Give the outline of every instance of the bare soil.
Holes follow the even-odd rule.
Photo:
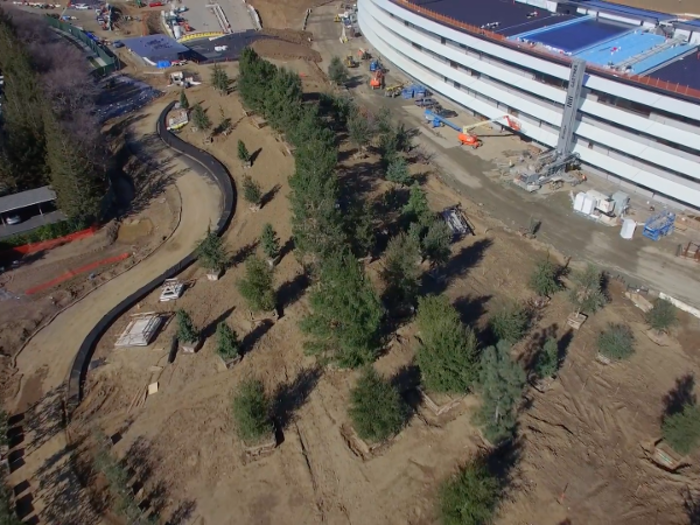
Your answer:
[[[241,138],[256,156],[249,174],[261,184],[269,199],[260,211],[254,213],[241,201],[225,241],[234,262],[219,282],[209,282],[196,265],[181,277],[191,285],[178,303],[158,304],[156,292],[130,313],[186,308],[207,338],[196,355],[179,354],[172,365],[166,361],[174,325],[171,321],[149,348],[113,350],[113,342],[128,320],[128,314],[110,329],[95,355],[106,362],[88,375],[87,396],[70,430],[77,443],[95,422],[109,434],[120,430],[123,438],[114,448],[118,455],[137,456],[148,465],[147,490],[166,494],[160,504],[164,518],[184,511],[204,524],[249,523],[363,523],[430,524],[436,521],[434,504],[438,483],[485,446],[470,419],[479,400],[471,395],[448,418],[436,419],[420,409],[396,440],[372,456],[359,455],[348,442],[347,400],[357,372],[321,370],[303,351],[303,337],[296,326],[307,310],[306,283],[292,253],[286,252],[275,272],[283,313],[279,320],[253,321],[236,288],[246,255],[259,249],[255,244],[264,223],[271,222],[285,246],[291,235],[287,179],[294,165],[269,128],[257,129],[244,116],[235,94],[223,97],[205,86],[192,91],[212,116],[222,114],[236,124],[231,134],[204,146],[227,165],[239,186],[244,173],[236,156],[236,141]],[[498,524],[550,523],[623,524],[687,523],[683,499],[698,489],[698,454],[692,455],[690,467],[672,476],[652,465],[641,448],[658,438],[665,397],[680,377],[700,370],[700,321],[685,315],[667,347],[658,347],[646,335],[641,312],[623,297],[623,289],[615,282],[609,287],[613,302],[574,333],[565,327],[571,309],[564,294],[558,294],[537,319],[529,337],[513,350],[525,366],[543,337],[555,334],[567,359],[552,389],[542,394],[530,388],[522,413],[510,492],[499,512]],[[491,311],[503,303],[531,299],[526,283],[535,262],[553,250],[503,227],[435,177],[429,165],[415,165],[414,175],[423,175],[433,209],[461,203],[477,233],[455,244],[445,283],[425,280],[425,292],[444,292],[453,300],[467,323],[483,334]],[[247,457],[230,418],[230,396],[242,379],[251,375],[261,378],[276,403],[276,415],[284,430],[281,444],[272,454],[253,461]],[[378,203],[393,186],[377,177],[377,157],[354,160],[346,144],[341,147],[339,173],[344,185]],[[604,366],[595,360],[597,334],[610,322],[629,322],[636,336],[636,354],[627,362]],[[401,327],[374,366],[387,377],[396,377],[412,361],[415,345],[412,324]],[[214,352],[214,329],[223,319],[239,333],[246,353],[242,362],[227,372]],[[203,136],[185,128],[180,136],[201,147]],[[141,402],[145,386],[157,380],[160,392]],[[376,284],[381,259],[366,266]]]

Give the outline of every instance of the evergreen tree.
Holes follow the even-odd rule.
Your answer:
[[[594,266],[589,263],[584,270],[573,273],[572,278],[575,285],[570,294],[570,299],[578,313],[584,312],[593,313],[602,308],[607,302],[607,298],[603,290],[603,274]]]
[[[664,299],[658,298],[653,303],[653,307],[646,315],[646,321],[649,327],[658,333],[666,332],[670,328],[678,322],[676,306]]]
[[[384,266],[381,272],[381,277],[386,287],[385,296],[390,304],[403,305],[412,305],[418,293],[420,274],[421,249],[416,238],[402,232],[389,241],[386,252]]]
[[[180,93],[179,100],[180,107],[186,110],[187,110],[191,107],[190,106],[188,98],[184,89],[182,89]]]
[[[192,107],[191,118],[192,116],[192,121],[199,130],[206,131],[210,129],[212,125],[210,118],[200,104],[196,104]]]
[[[271,89],[273,79],[277,73],[277,67],[260,57],[250,46],[243,49],[239,61],[238,91],[246,106],[253,110],[261,113],[266,116],[265,102]]]
[[[224,320],[218,323],[216,330],[216,353],[225,361],[231,360],[240,354],[240,344],[236,333]]]
[[[358,257],[364,257],[372,254],[376,243],[376,237],[374,227],[375,216],[371,205],[366,202],[357,201],[352,203],[348,208],[347,212],[344,217],[345,221],[345,230],[350,240],[353,252]]]
[[[268,223],[266,223],[263,228],[261,236],[261,242],[264,253],[271,260],[276,260],[280,253],[280,246],[279,239],[272,225]]]
[[[381,376],[369,365],[363,372],[351,394],[351,402],[349,413],[356,431],[360,438],[373,442],[383,441],[399,432],[405,421],[408,414],[408,409],[396,388],[388,381]]]
[[[536,375],[539,379],[543,379],[551,377],[555,375],[559,367],[558,345],[556,339],[552,338],[548,338],[545,342],[543,346],[538,352],[535,358],[535,363],[534,370]]]
[[[178,309],[176,313],[177,325],[177,337],[180,343],[191,344],[198,342],[200,335],[199,331],[195,327],[190,315],[184,309]]]
[[[234,395],[232,406],[233,417],[239,437],[248,444],[254,444],[271,435],[274,429],[270,417],[270,402],[263,385],[258,379],[245,379]]]
[[[251,256],[246,260],[245,277],[237,282],[239,291],[247,303],[250,309],[254,311],[271,311],[275,308],[276,300],[273,284],[274,275],[273,269],[257,256]]]
[[[243,195],[246,201],[253,205],[260,206],[262,201],[262,191],[260,185],[249,176],[244,176],[243,181]]]
[[[434,220],[434,214],[429,207],[426,194],[417,182],[414,182],[410,189],[409,199],[403,210],[403,214],[406,220],[410,223],[415,222],[425,226],[429,225]]]
[[[423,250],[423,255],[430,260],[433,266],[442,266],[448,262],[451,254],[450,246],[452,242],[453,236],[452,231],[443,219],[434,218],[426,230],[421,242]]]
[[[244,142],[239,139],[237,145],[237,154],[239,159],[243,162],[247,162],[251,160],[251,156]]]
[[[340,57],[334,56],[331,60],[328,69],[328,76],[331,81],[338,85],[342,85],[346,83],[348,79],[349,75],[348,71],[346,67],[343,63]]]
[[[515,303],[502,306],[495,312],[490,320],[490,325],[493,332],[497,339],[506,341],[511,344],[515,344],[523,338],[528,330],[530,322],[530,312],[521,305]]]
[[[563,288],[559,278],[562,269],[548,256],[547,258],[537,263],[536,267],[530,277],[529,283],[529,287],[540,296],[549,297]]]
[[[427,390],[434,392],[465,393],[471,390],[478,376],[479,366],[479,357],[476,337],[472,330],[465,328],[460,319],[459,314],[444,295],[419,298],[417,324],[420,336],[420,343],[415,356],[421,371],[422,381]]]
[[[598,347],[601,354],[611,359],[620,360],[630,357],[634,352],[634,337],[631,330],[628,325],[609,323],[607,329],[600,333],[598,340]]]
[[[413,180],[409,172],[406,160],[401,155],[397,155],[391,158],[386,171],[386,179],[389,181],[400,184],[404,186],[410,186]]]
[[[477,458],[461,468],[457,474],[444,482],[440,488],[439,497],[439,511],[442,525],[486,525],[492,522],[501,492],[498,479],[489,472],[487,464],[484,458]]]
[[[300,76],[295,72],[280,68],[273,77],[268,91],[268,95],[264,103],[265,110],[265,114],[269,124],[275,129],[283,132],[289,129],[295,125],[301,111],[303,91]]]
[[[372,125],[365,115],[355,108],[347,122],[349,138],[353,145],[361,152],[365,151],[372,138],[373,132]]]
[[[493,444],[497,445],[513,437],[516,425],[517,413],[526,379],[524,370],[510,356],[510,346],[506,341],[501,341],[495,346],[488,347],[484,352],[481,361],[480,381],[482,404],[476,418],[483,427],[484,436]]]
[[[700,442],[700,407],[693,403],[686,403],[680,411],[663,418],[662,427],[662,431],[663,439],[677,452],[684,455],[692,452],[697,447]]]
[[[312,338],[306,345],[307,351],[313,354],[326,356],[334,360],[342,367],[356,367],[372,362],[380,345],[380,334],[383,311],[376,293],[358,261],[347,251],[336,251],[323,260],[320,268],[318,284],[311,293],[309,302],[312,312],[301,322],[301,329]]]
[[[219,64],[215,64],[212,68],[211,73],[211,83],[214,88],[222,94],[228,94],[230,84],[230,80],[225,70]]]
[[[207,270],[218,272],[222,271],[226,266],[228,259],[221,237],[212,232],[209,226],[206,236],[201,240],[196,249],[195,253],[199,261],[201,266]]]

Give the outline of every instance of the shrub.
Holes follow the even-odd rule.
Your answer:
[[[651,310],[646,315],[646,322],[650,328],[658,332],[665,332],[678,322],[676,307],[668,301],[660,298],[657,298],[654,302]]]
[[[548,338],[541,349],[539,351],[536,357],[534,369],[536,376],[541,379],[552,377],[557,371],[559,367],[558,345],[556,339],[552,338]]]
[[[511,344],[515,344],[523,338],[528,331],[530,320],[530,313],[523,305],[513,304],[511,305],[502,307],[496,311],[490,320],[490,324],[493,332],[497,339],[506,341]]]
[[[480,457],[461,468],[457,474],[443,482],[439,494],[439,511],[442,525],[484,525],[491,523],[500,495],[500,488],[498,479],[489,472],[485,461]]]
[[[176,314],[177,324],[177,338],[181,343],[192,344],[198,342],[200,334],[197,329],[196,329],[190,316],[184,309],[178,309]]]
[[[264,390],[264,385],[257,379],[247,379],[241,384],[234,397],[232,407],[232,412],[238,435],[243,440],[251,444],[258,442],[263,438],[271,434],[273,430],[270,418],[270,402]]]
[[[548,257],[546,259],[538,263],[530,277],[529,284],[530,288],[539,295],[548,297],[562,289],[562,285],[559,279],[560,267]]]
[[[272,311],[275,307],[275,295],[273,287],[273,269],[257,256],[251,256],[246,261],[246,273],[244,278],[238,281],[238,287],[239,291],[246,301],[251,310],[256,311]]]
[[[388,381],[384,379],[370,366],[365,369],[351,393],[351,405],[349,411],[355,429],[358,435],[363,439],[374,442],[382,441],[397,433],[404,424],[407,414],[407,409],[401,397],[395,387]]]
[[[681,411],[669,416],[665,417],[662,424],[662,434],[665,441],[677,452],[681,454],[687,454],[693,451],[697,446],[700,441],[700,407],[693,404],[687,404]]]
[[[217,326],[216,333],[216,353],[223,359],[227,361],[239,355],[240,351],[240,344],[236,332],[228,326],[225,321],[221,321]]]
[[[41,242],[56,239],[87,228],[89,225],[86,221],[74,219],[67,220],[41,226],[29,232],[13,235],[0,240],[0,251],[29,244]]]
[[[598,347],[601,354],[611,359],[620,360],[630,357],[634,352],[634,338],[631,329],[626,325],[610,323],[607,329],[600,334],[598,338]]]
[[[477,341],[473,331],[464,327],[456,310],[445,295],[430,296],[419,299],[417,323],[421,341],[416,354],[417,363],[420,369],[423,383],[427,390],[437,392],[464,393],[470,390],[478,375],[479,360],[478,356]]]

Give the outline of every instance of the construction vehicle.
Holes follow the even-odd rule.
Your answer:
[[[384,72],[381,68],[375,71],[370,80],[370,86],[372,90],[380,89],[384,87]]]
[[[662,237],[669,235],[674,232],[676,214],[668,211],[663,211],[650,217],[645,223],[643,232],[643,236],[648,238],[654,241],[658,241]]]
[[[358,67],[359,64],[352,55],[349,55],[344,58],[344,65],[348,68],[354,68]]]
[[[423,97],[425,98],[420,98],[415,100],[414,103],[416,106],[426,108],[432,108],[437,105],[438,105],[437,101],[433,98],[427,97]]]
[[[379,70],[383,71],[383,67],[378,59],[377,59],[370,61],[369,70],[371,72],[375,72]]]
[[[508,115],[504,115],[498,118],[480,122],[472,125],[463,127],[458,137],[460,144],[477,148],[481,145],[481,140],[475,135],[469,132],[480,127],[501,121],[504,121],[505,126],[515,131],[520,130],[520,124],[512,117]]]
[[[369,52],[364,49],[359,49],[358,52],[358,56],[360,59],[361,60],[368,60],[372,58],[371,54]]]
[[[400,84],[397,84],[386,87],[385,92],[385,96],[388,97],[394,97],[399,96],[403,87],[403,83],[398,83]]]

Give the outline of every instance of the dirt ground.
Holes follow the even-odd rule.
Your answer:
[[[233,132],[205,147],[227,165],[239,186],[242,174],[234,144],[241,138],[256,156],[250,175],[262,185],[268,200],[260,212],[252,212],[241,202],[225,240],[235,263],[218,283],[209,282],[195,265],[182,276],[190,286],[178,303],[158,304],[156,292],[131,312],[188,310],[207,338],[197,355],[179,354],[173,364],[166,363],[174,323],[170,323],[149,348],[113,350],[114,340],[127,323],[127,315],[106,334],[95,357],[102,364],[88,375],[87,395],[70,430],[77,443],[85,436],[86,422],[99,424],[108,434],[120,431],[123,437],[115,448],[118,455],[148,457],[147,490],[159,490],[164,517],[185,513],[200,524],[251,523],[362,523],[433,524],[436,485],[484,445],[470,419],[477,400],[470,395],[454,413],[439,421],[421,408],[397,440],[375,457],[364,459],[353,453],[346,440],[348,394],[357,373],[317,369],[313,359],[305,356],[296,323],[308,309],[303,292],[306,284],[292,253],[286,253],[275,273],[284,315],[280,319],[254,323],[235,287],[245,256],[254,250],[264,222],[273,224],[284,246],[290,238],[287,177],[293,170],[292,160],[268,128],[257,130],[243,114],[234,94],[223,98],[205,86],[192,91],[191,100],[200,99],[213,117],[222,114],[236,123]],[[552,523],[620,524],[687,523],[683,503],[687,491],[697,491],[698,469],[695,465],[673,476],[651,465],[641,446],[657,438],[664,397],[679,378],[700,368],[700,321],[684,316],[671,345],[661,348],[645,336],[641,313],[624,296],[618,283],[611,284],[612,303],[574,335],[565,328],[570,307],[564,293],[556,297],[516,352],[525,362],[534,342],[544,333],[557,335],[568,357],[553,389],[543,394],[530,389],[521,420],[513,487],[499,514],[498,524]],[[524,284],[536,260],[546,254],[548,247],[526,240],[489,218],[478,205],[467,201],[429,174],[425,183],[434,210],[460,202],[476,228],[476,235],[454,245],[445,285],[427,281],[427,291],[445,291],[459,309],[466,323],[483,329],[493,308],[509,300],[527,300],[531,295]],[[269,456],[253,461],[247,459],[230,420],[231,391],[250,374],[262,379],[269,393],[280,401],[279,416],[285,423],[282,444]],[[610,321],[631,323],[637,340],[636,354],[626,363],[604,366],[595,361],[595,337]],[[348,183],[377,202],[390,186],[373,176],[375,157],[354,162],[342,146],[340,175]],[[226,320],[242,338],[246,356],[233,370],[225,371],[213,351],[213,331],[220,320]],[[413,326],[402,327],[375,366],[385,376],[394,377],[413,360]],[[139,400],[147,384],[158,381],[160,391],[142,404]],[[185,128],[181,136],[199,146],[203,137]],[[382,263],[380,259],[367,266],[374,281]],[[283,409],[291,393],[297,410]],[[430,172],[427,166],[415,166],[415,175]],[[288,66],[303,70],[311,66],[293,62]]]

